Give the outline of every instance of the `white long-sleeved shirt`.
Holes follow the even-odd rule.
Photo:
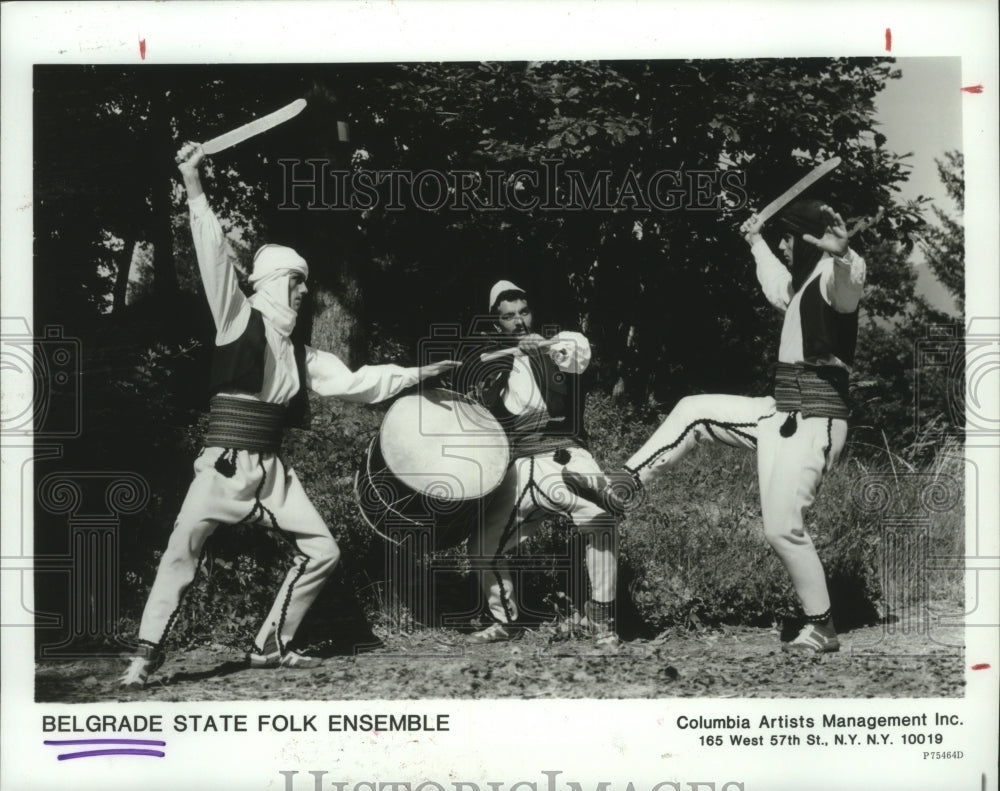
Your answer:
[[[504,407],[512,414],[518,416],[516,428],[522,431],[532,431],[545,425],[550,419],[545,401],[533,374],[527,357],[519,355],[514,359],[507,385],[502,395]],[[553,336],[558,342],[543,350],[561,371],[571,375],[582,374],[590,364],[591,348],[588,340],[582,333],[565,331]]]
[[[863,292],[866,270],[865,260],[849,249],[843,257],[823,256],[806,282],[793,294],[791,272],[782,264],[762,238],[758,238],[750,249],[755,260],[757,278],[767,300],[785,315],[779,347],[778,361],[789,363],[805,362],[815,364],[849,366],[835,357],[821,360],[804,360],[803,348],[802,321],[800,309],[801,298],[808,285],[819,278],[819,291],[824,301],[839,313],[851,313],[857,310]]]
[[[251,310],[249,302],[240,289],[225,235],[204,194],[189,201],[194,248],[207,299],[217,330],[215,344],[220,345],[235,341],[246,330]],[[406,368],[392,364],[364,366],[352,372],[335,354],[305,346],[306,387],[322,396],[335,396],[345,400],[363,403],[374,403],[384,400],[417,383],[419,376],[419,368]],[[254,394],[233,392],[228,395],[281,404],[289,402],[299,389],[299,377],[292,356],[273,346],[280,341],[269,331],[264,370],[264,381],[261,392]]]

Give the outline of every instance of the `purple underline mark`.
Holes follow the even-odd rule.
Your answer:
[[[105,750],[95,750],[61,754],[57,756],[60,761],[78,758],[119,755],[128,755],[158,757],[165,757],[165,753],[161,751],[141,749],[107,749]]]
[[[75,740],[46,740],[42,743],[46,745],[71,745],[94,744],[129,744],[159,746],[165,746],[167,742],[160,740],[132,739],[79,739]]]
[[[61,761],[77,758],[93,757],[113,755],[130,755],[154,757],[165,757],[165,753],[158,750],[126,748],[109,748],[111,749],[92,750],[61,754],[56,757]],[[53,746],[82,745],[128,745],[165,746],[166,742],[159,740],[127,739],[79,739],[75,740],[44,740],[43,744]]]

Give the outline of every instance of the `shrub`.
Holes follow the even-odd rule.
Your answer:
[[[625,636],[646,635],[672,627],[729,624],[769,625],[798,610],[786,571],[763,537],[755,454],[710,444],[698,448],[647,490],[647,499],[620,525],[619,622]],[[923,613],[929,598],[961,601],[961,570],[941,572],[931,579],[916,566],[929,556],[963,556],[962,465],[960,447],[946,446],[920,470],[892,454],[848,445],[839,465],[827,475],[805,522],[826,569],[839,626],[873,623],[879,616],[908,617],[916,606]],[[312,609],[300,634],[301,643],[324,644],[340,641],[354,647],[373,640],[371,629],[382,635],[440,623],[441,614],[469,611],[475,601],[477,587],[461,546],[420,559],[420,568],[446,561],[451,571],[435,574],[431,601],[410,609],[414,590],[402,587],[402,599],[391,600],[386,575],[393,548],[373,533],[358,513],[353,494],[353,474],[381,422],[384,409],[316,399],[312,432],[290,431],[283,449],[343,550],[341,566]],[[244,526],[217,530],[170,639],[182,646],[211,640],[242,649],[251,641],[291,561],[289,545],[270,531]],[[591,451],[606,470],[616,468],[649,437],[661,418],[649,408],[617,404],[609,396],[591,393],[588,408]],[[542,614],[582,603],[565,601],[565,578],[554,565],[524,574],[524,606]],[[569,553],[582,563],[580,544],[562,519],[549,519],[522,551],[564,559]],[[144,554],[145,560],[125,576],[128,589],[134,592],[122,629],[131,631],[152,580],[158,555]],[[892,493],[893,513],[880,510],[862,495],[865,483],[875,481]],[[950,491],[936,511],[923,508],[929,487],[938,480]],[[917,525],[918,533],[902,541],[907,525]],[[165,507],[163,540],[169,528]]]
[[[676,625],[737,623],[765,625],[797,611],[797,600],[784,567],[764,540],[754,453],[710,444],[696,449],[648,488],[645,501],[621,523],[621,567],[631,570],[634,580],[629,590],[641,618],[657,630]],[[805,513],[806,526],[824,563],[836,617],[841,627],[874,622],[882,616],[897,618],[917,607],[924,608],[929,598],[961,599],[960,571],[931,574],[927,560],[934,556],[962,557],[963,521],[961,455],[954,445],[942,446],[928,464],[918,469],[889,452],[859,455],[849,441],[839,464],[825,476],[814,506]],[[597,435],[608,444],[592,448],[598,460],[622,457],[613,422],[606,419],[601,424],[612,428]],[[891,491],[891,511],[880,509],[880,502],[865,501],[865,485]],[[647,425],[629,447],[639,447],[656,425]],[[936,493],[939,511],[925,507]],[[635,423],[621,430],[635,436]],[[611,411],[605,403],[597,413]]]

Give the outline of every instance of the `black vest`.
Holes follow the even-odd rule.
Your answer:
[[[212,395],[224,391],[238,391],[257,394],[263,387],[266,347],[266,337],[264,319],[260,311],[251,308],[249,321],[243,335],[230,343],[216,346],[213,355],[210,377],[210,391]],[[306,380],[305,345],[297,341],[293,346],[300,387],[286,407],[286,424],[293,427],[308,428],[310,419],[308,395],[304,384]]]
[[[489,363],[489,374],[477,389],[481,401],[500,422],[509,436],[517,454],[518,445],[533,446],[537,444],[566,446],[577,445],[585,448],[587,439],[584,421],[584,412],[586,391],[582,376],[561,371],[547,354],[526,356],[536,384],[545,404],[550,420],[542,427],[534,431],[517,431],[516,424],[519,416],[511,414],[503,404],[502,393],[507,384],[513,367],[514,357],[510,356]]]
[[[804,288],[800,302],[800,317],[802,334],[803,358],[807,363],[816,360],[822,360],[833,355],[848,366],[853,365],[858,333],[858,309],[846,314],[838,312],[824,300],[820,288],[821,277],[815,277]]]

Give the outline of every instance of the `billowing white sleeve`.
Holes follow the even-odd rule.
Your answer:
[[[580,332],[563,331],[552,337],[557,342],[546,349],[550,357],[560,370],[575,374],[579,374],[586,370],[591,359],[591,349],[588,339]]]
[[[866,274],[866,264],[862,257],[849,249],[843,257],[833,257],[833,266],[822,275],[821,288],[824,298],[837,312],[850,313],[856,310],[862,296]]]
[[[220,344],[226,343],[242,334],[249,319],[249,304],[239,287],[235,270],[229,258],[227,240],[219,222],[209,205],[206,195],[202,194],[189,201],[192,236],[198,265],[207,298],[217,330],[216,342]]]
[[[758,236],[751,247],[751,251],[756,265],[756,275],[765,296],[772,305],[782,312],[786,310],[793,296],[791,288],[791,274],[773,253],[764,239]]]
[[[306,358],[307,388],[322,396],[335,396],[349,401],[363,403],[377,403],[395,395],[419,382],[419,368],[403,368],[394,364],[364,366],[352,372],[336,355],[306,346]]]

